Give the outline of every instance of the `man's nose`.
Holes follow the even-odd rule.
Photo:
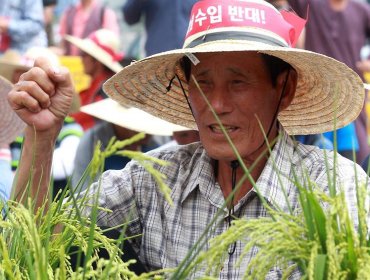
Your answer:
[[[207,95],[209,99],[210,104],[217,114],[221,114],[231,112],[232,110],[232,100],[227,86],[223,86],[219,85],[221,86],[215,86],[211,94]]]

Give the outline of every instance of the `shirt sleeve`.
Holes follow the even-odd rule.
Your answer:
[[[22,6],[23,12],[21,18],[10,18],[9,22],[8,33],[14,42],[21,42],[28,41],[30,37],[33,37],[44,29],[44,25],[43,10],[42,1],[27,0],[22,2]]]
[[[144,0],[128,0],[124,6],[123,9],[123,13],[126,23],[130,25],[139,22],[140,19],[143,13],[144,8],[148,1]]]
[[[103,173],[100,180],[90,186],[86,191],[87,193],[81,193],[78,197],[87,197],[90,201],[82,204],[85,205],[90,205],[82,208],[83,215],[87,217],[92,217],[93,208],[89,206],[94,205],[99,206],[99,210],[97,214],[97,222],[98,226],[111,227],[117,226],[125,224],[128,225],[126,229],[127,236],[142,234],[142,226],[136,199],[134,185],[135,185],[134,180],[137,166],[129,163],[123,170],[109,170]],[[103,210],[105,209],[109,209],[109,211]]]

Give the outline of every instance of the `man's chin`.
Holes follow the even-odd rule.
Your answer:
[[[210,149],[205,148],[210,158],[220,161],[232,161],[237,159],[237,157],[233,151],[230,147],[222,149],[214,149],[214,147],[212,148],[208,148]]]

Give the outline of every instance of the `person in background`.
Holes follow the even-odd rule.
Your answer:
[[[56,0],[43,0],[44,21],[45,23],[45,31],[47,36],[48,46],[53,46],[55,45],[54,34],[53,26],[54,14],[54,10],[56,6],[58,1]]]
[[[55,48],[55,52],[60,55],[64,55],[65,50],[64,52],[63,46],[64,42],[62,42],[63,38],[60,35],[60,24],[61,18],[65,11],[73,5],[77,4],[80,0],[59,0],[61,1],[57,1],[57,3],[54,9],[54,13],[53,15],[54,21],[53,25],[54,37],[54,43],[53,47]]]
[[[290,8],[288,1],[289,0],[265,0],[268,2],[273,5],[276,9],[281,10],[289,10]]]
[[[11,158],[10,143],[14,140],[16,136],[22,132],[26,125],[15,113],[9,105],[7,99],[7,95],[12,87],[12,85],[9,81],[4,78],[0,76],[0,175],[0,208],[2,208],[2,203],[10,198],[14,175],[11,168]]]
[[[83,39],[67,35],[66,34],[65,39],[80,50],[79,53],[81,55],[85,73],[91,77],[90,86],[79,93],[80,101],[81,106],[89,104],[106,98],[106,96],[102,90],[102,85],[105,81],[123,68],[119,61],[122,61],[123,56],[119,51],[119,37],[113,32],[107,29],[100,29],[90,34],[87,38]],[[71,115],[85,130],[86,130],[94,126],[96,121],[93,117],[82,112],[77,112]]]
[[[199,131],[187,129],[185,130],[174,131],[172,134],[172,139],[169,141],[161,145],[158,149],[163,150],[178,145],[185,145],[200,141],[199,135]]]
[[[54,10],[54,15],[58,22],[59,22],[61,17],[63,14],[70,6],[75,5],[80,1],[78,0],[64,0],[62,1],[57,1],[57,3]]]
[[[34,46],[45,47],[47,46],[47,39],[44,27],[44,18],[42,0],[2,0],[0,7],[0,54],[5,52],[6,50],[11,49],[18,51],[22,54],[26,52],[29,48]]]
[[[79,144],[74,162],[74,169],[72,177],[72,187],[84,189],[90,184],[98,178],[88,178],[82,184],[78,186],[79,181],[91,161],[97,143],[101,142],[101,150],[105,150],[110,140],[114,137],[118,140],[126,140],[141,132],[146,133],[145,138],[141,140],[123,148],[125,150],[130,150],[147,152],[156,148],[160,145],[153,136],[169,136],[178,131],[182,131],[186,128],[164,121],[145,112],[136,108],[125,107],[110,99],[106,99],[81,107],[81,111],[94,117],[101,121],[93,127],[86,131]],[[119,155],[112,155],[105,159],[104,170],[121,170],[130,160],[130,158]],[[180,138],[185,143],[184,137]]]
[[[117,17],[113,10],[101,4],[99,0],[80,0],[77,4],[70,7],[65,10],[61,17],[59,25],[59,34],[62,38],[61,43],[62,53],[65,55],[80,55],[79,48],[62,39],[67,35],[68,35],[82,39],[86,38],[92,33],[100,29],[106,29],[112,31],[118,38],[120,33]]]
[[[188,26],[188,20],[192,6],[198,0],[164,0],[154,1],[132,0],[128,0],[123,7],[122,10],[126,23],[130,25],[138,23],[144,17],[146,36],[145,48],[146,56],[173,49],[182,47],[183,42]]]
[[[363,72],[370,68],[366,66],[370,61],[361,59],[361,49],[370,37],[370,7],[367,3],[363,3],[359,1],[349,0],[288,0],[289,3],[292,8],[299,16],[304,17],[308,16],[308,21],[305,30],[304,48],[308,50],[323,54],[343,62],[363,78]],[[336,130],[338,151],[348,158],[353,159],[353,151],[356,150],[356,161],[360,164],[370,152],[370,147],[368,143],[367,126],[367,118],[365,108],[363,108],[361,114],[351,123],[347,126]],[[324,133],[324,136],[334,143],[334,131]]]
[[[200,140],[199,136],[199,132],[196,130],[183,130],[179,131],[174,131],[173,134],[173,138],[176,142],[176,143],[180,145],[184,145],[192,143],[197,142]]]
[[[179,145],[171,149],[148,153],[153,156],[171,163],[165,166],[154,165],[165,177],[173,203],[168,202],[150,173],[136,161],[131,161],[121,170],[111,170],[104,172],[99,181],[79,196],[91,198],[88,205],[80,211],[88,218],[92,213],[91,203],[98,203],[97,226],[116,227],[125,224],[125,235],[136,237],[128,239],[143,264],[149,271],[175,268],[191,254],[200,237],[207,231],[206,241],[226,231],[235,219],[266,219],[271,217],[264,201],[271,207],[287,213],[301,212],[299,200],[300,187],[315,186],[315,190],[329,195],[331,178],[335,178],[335,186],[342,189],[349,215],[352,219],[355,230],[359,229],[356,196],[357,184],[370,185],[368,177],[361,167],[333,151],[324,151],[316,147],[296,143],[290,135],[320,133],[332,129],[335,123],[344,126],[353,120],[361,111],[364,99],[364,85],[359,76],[343,63],[320,54],[293,48],[299,34],[293,21],[285,17],[270,4],[261,0],[240,1],[204,0],[196,3],[193,7],[183,49],[177,49],[146,58],[131,64],[109,79],[103,87],[108,96],[122,104],[138,107],[163,119],[199,131],[200,141],[189,145]],[[67,69],[52,69],[46,60],[41,59],[36,62],[37,67],[27,72],[9,94],[9,101],[12,107],[27,124],[25,147],[35,147],[38,164],[33,174],[41,180],[30,188],[37,205],[40,205],[48,189],[49,178],[41,173],[49,170],[52,154],[45,146],[52,147],[72,99],[73,86]],[[241,239],[225,250],[224,261],[220,266],[216,278],[232,280],[248,276],[246,269],[258,251],[256,246],[244,255],[245,240]],[[275,263],[266,275],[265,279],[280,279],[284,274],[288,280],[301,278],[299,268],[293,264],[285,270]],[[22,158],[23,165],[16,188],[19,192],[27,187],[26,179],[32,159],[28,149],[23,149]],[[201,266],[190,278],[201,278],[207,276],[205,267]],[[255,17],[245,17],[236,11],[255,10]],[[214,114],[215,112],[238,153],[231,146]],[[369,208],[364,215],[369,216]]]

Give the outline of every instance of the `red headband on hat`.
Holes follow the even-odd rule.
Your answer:
[[[280,37],[286,42],[286,46],[294,47],[306,21],[295,14],[291,12],[285,11],[281,13],[271,6],[267,4],[252,2],[233,0],[212,0],[208,1],[199,1],[193,6],[188,29],[185,40],[198,33],[209,31],[216,39],[242,39],[246,36],[255,36],[239,30],[234,33],[230,31],[225,32],[221,31],[217,32],[216,29],[222,28],[239,27],[250,27],[258,29],[262,29],[274,33]],[[277,40],[267,35],[264,38],[260,37],[257,39],[273,44],[282,45]],[[194,47],[197,43],[192,41],[187,47]]]
[[[123,59],[123,54],[119,53],[117,53],[112,49],[108,46],[104,45],[100,42],[98,37],[97,37],[95,32],[88,37],[91,40],[98,46],[106,52],[111,56],[113,61],[119,61]]]

